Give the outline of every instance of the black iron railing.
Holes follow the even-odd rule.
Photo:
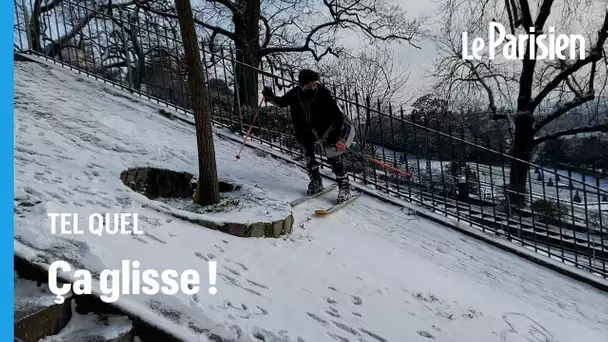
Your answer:
[[[464,125],[449,125],[441,120],[441,113],[409,112],[361,95],[347,84],[329,85],[341,107],[357,126],[357,139],[346,155],[348,166],[354,179],[362,184],[416,204],[489,233],[493,233],[536,252],[608,279],[608,179],[602,177],[608,170],[590,170],[582,166],[556,165],[544,167],[520,160],[529,169],[525,191],[518,193],[526,202],[512,203],[509,188],[510,166],[515,159],[508,154],[508,135],[491,130],[477,135]],[[127,2],[112,1],[105,5],[73,0],[64,0],[41,6],[38,0],[16,0],[15,5],[15,50],[38,55],[175,109],[189,113],[190,103],[183,63],[183,51],[177,21],[174,17]],[[235,60],[235,52],[229,47],[210,50],[206,47],[201,49],[206,69],[209,100],[215,124],[242,134],[253,124],[252,138],[258,142],[295,156],[300,156],[300,149],[293,138],[289,112],[275,107],[262,106],[257,122],[252,122],[255,104],[259,101],[262,87],[269,85],[280,93],[293,86],[293,75],[288,66],[263,63],[255,67]]]

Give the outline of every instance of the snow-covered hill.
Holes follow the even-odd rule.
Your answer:
[[[264,341],[455,341],[470,342],[509,341],[569,341],[606,342],[608,334],[608,295],[532,263],[366,196],[332,217],[308,219],[315,204],[329,204],[331,196],[296,207],[293,235],[279,239],[243,239],[174,219],[142,206],[141,197],[121,184],[118,173],[130,167],[149,165],[197,173],[195,132],[192,126],[161,116],[157,105],[58,67],[47,67],[34,63],[15,62],[15,205],[22,209],[15,217],[15,252],[48,263],[60,258],[94,271],[119,267],[122,259],[139,260],[144,268],[185,270],[193,267],[203,275],[202,283],[206,283],[207,259],[218,260],[218,294],[209,296],[204,286],[198,296],[136,295],[121,297],[121,305],[163,325],[187,341],[206,340],[191,327],[212,332],[228,340],[257,341],[263,336]],[[290,200],[300,196],[306,185],[306,176],[300,169],[247,149],[239,162],[233,158],[240,144],[217,138],[215,144],[220,175],[244,183],[256,185],[278,199]],[[51,235],[47,212],[76,212],[82,214],[109,211],[137,211],[145,236],[108,236],[78,235],[72,239]]]

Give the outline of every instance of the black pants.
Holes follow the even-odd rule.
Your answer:
[[[315,145],[303,147],[306,160],[307,163],[306,166],[308,174],[312,177],[319,173],[319,169],[320,165],[317,160],[315,154]],[[335,156],[337,157],[328,158],[328,162],[331,168],[337,179],[346,178],[346,173],[342,157],[342,155]]]

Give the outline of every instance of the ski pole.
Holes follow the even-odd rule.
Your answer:
[[[253,125],[255,122],[257,118],[259,113],[259,109],[264,101],[264,97],[263,96],[260,102],[260,103],[256,109],[256,112],[252,120],[249,128],[246,134],[241,147],[236,157],[237,160],[240,159],[240,155],[242,152],[245,146],[246,142],[250,135],[252,131]]]
[[[385,168],[389,169],[405,176],[409,179],[413,179],[413,174],[409,172],[399,169],[391,165],[378,160],[371,157],[365,154],[359,152],[362,156],[368,160],[377,164]],[[342,150],[346,150],[348,148],[344,145],[339,143],[335,145]]]

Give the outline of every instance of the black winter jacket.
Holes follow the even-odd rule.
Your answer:
[[[344,118],[342,113],[331,93],[328,89],[319,83],[315,91],[305,91],[299,87],[295,87],[282,96],[278,96],[268,99],[270,102],[282,108],[289,105],[294,127],[296,140],[302,145],[306,147],[313,146],[317,141],[321,141],[327,145],[335,145],[341,137]]]

